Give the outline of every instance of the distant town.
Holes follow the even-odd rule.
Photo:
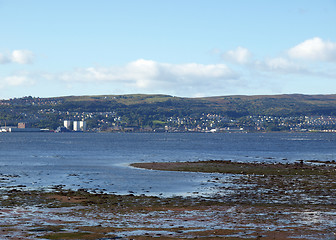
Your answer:
[[[113,113],[97,113],[100,117],[97,125],[88,129],[86,120],[75,121],[69,120],[63,120],[63,126],[59,126],[55,129],[39,128],[28,127],[26,123],[21,122],[16,126],[1,126],[1,132],[202,132],[206,133],[227,132],[261,132],[280,131],[303,132],[336,132],[336,117],[326,116],[318,116],[310,117],[306,116],[294,117],[255,116],[251,116],[241,119],[232,119],[215,114],[204,114],[200,119],[184,117],[182,118],[177,117],[175,118],[171,117],[166,119],[166,121],[161,121],[156,123],[157,125],[152,127],[148,126],[144,127],[126,125],[122,118]],[[83,113],[78,116],[86,116],[88,119],[96,117],[96,113]]]
[[[0,100],[0,120],[1,132],[201,132],[206,133],[229,132],[272,132],[276,131],[297,132],[336,132],[336,95],[321,95],[317,96],[301,95],[250,96],[232,96],[195,99],[181,98],[164,95],[139,95],[60,97],[56,98],[40,98],[28,97],[5,100]]]

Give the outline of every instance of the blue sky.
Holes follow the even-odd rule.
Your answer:
[[[245,95],[298,93],[309,94],[334,94],[336,87],[336,0],[291,0],[277,1],[255,0],[169,0],[125,0],[121,1],[109,0],[90,1],[86,0],[56,1],[26,0],[0,0],[0,98],[9,98],[27,96],[44,97],[74,95],[149,93],[166,94],[187,97],[247,94]]]

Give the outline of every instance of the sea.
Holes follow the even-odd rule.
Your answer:
[[[83,189],[95,193],[129,194],[157,196],[185,196],[212,195],[213,183],[208,180],[219,175],[212,173],[199,173],[163,171],[140,169],[129,166],[129,164],[139,162],[162,162],[220,160],[227,160],[243,162],[291,163],[302,160],[314,160],[329,161],[336,160],[336,133],[331,133],[0,133],[0,189],[6,189],[17,188],[27,190],[42,190],[47,191],[60,188],[76,190]]]

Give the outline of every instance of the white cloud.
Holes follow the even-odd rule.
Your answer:
[[[330,41],[325,41],[320,38],[316,37],[315,38],[309,39],[305,41],[290,49],[289,48],[288,55],[292,58],[299,59],[303,59],[317,61],[330,61],[332,62],[336,61],[336,43],[334,43]]]
[[[170,64],[162,64],[161,68],[166,71],[167,70],[177,77],[188,78],[223,78],[232,77],[232,72],[226,65],[222,64],[217,64],[207,65],[201,64],[191,63],[189,64],[176,65]]]
[[[74,71],[61,74],[60,79],[69,82],[91,82],[95,83],[100,82],[109,82],[121,85],[125,87],[129,86],[138,89],[158,89],[165,90],[165,88],[174,88],[178,87],[183,88],[191,86],[191,85],[195,87],[202,85],[214,85],[210,82],[216,82],[218,83],[222,81],[227,82],[238,78],[237,74],[234,72],[224,64],[211,64],[209,65],[193,63],[183,64],[177,64],[161,63],[149,60],[140,59],[129,63],[124,66],[118,67],[102,68],[104,67],[93,67],[82,69],[77,69]]]
[[[15,50],[10,53],[5,54],[1,53],[0,54],[0,64],[16,63],[23,64],[29,64],[33,63],[34,58],[34,54],[32,51],[26,50]]]
[[[30,81],[29,80],[26,76],[10,76],[5,78],[4,77],[4,81],[7,85],[12,86],[19,86],[24,84]]]
[[[308,71],[306,68],[296,63],[285,58],[279,57],[277,58],[267,59],[263,61],[256,61],[254,66],[259,69],[263,71],[271,72],[275,72],[285,74],[294,74],[292,73],[298,74],[307,73]]]
[[[222,55],[222,58],[229,61],[240,64],[245,64],[249,62],[252,55],[250,51],[247,49],[242,47],[238,47],[234,50],[232,50],[228,51]]]
[[[19,74],[13,75],[1,78],[0,79],[0,84],[1,88],[16,87],[28,86],[36,84],[35,83],[35,81],[31,78],[29,73],[21,73]]]
[[[253,55],[249,49],[242,47],[237,47],[236,49],[227,51],[221,55],[224,61],[225,60],[233,63],[237,63],[243,67],[239,70],[241,74],[256,75],[274,73],[283,75],[292,74],[298,74],[305,75],[313,73],[303,62],[298,59],[289,58],[288,56],[282,56],[270,58],[258,59],[252,59],[252,55]]]
[[[28,50],[14,50],[12,53],[11,57],[12,61],[13,62],[21,64],[29,64],[33,62],[34,55],[33,52],[32,52]]]

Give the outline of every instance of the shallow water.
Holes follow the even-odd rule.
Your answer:
[[[138,194],[170,196],[175,195],[208,195],[216,184],[208,180],[216,176],[216,174],[188,173],[180,172],[165,172],[132,168],[127,165],[134,162],[171,161],[193,161],[214,159],[221,160],[272,162],[293,162],[299,160],[336,160],[336,134],[322,133],[263,133],[235,134],[161,133],[68,133],[61,134],[50,133],[8,133],[0,135],[0,186],[4,187],[21,185],[22,188],[47,189],[59,184],[66,188],[76,189],[83,188],[93,191],[123,194],[133,193]]]

